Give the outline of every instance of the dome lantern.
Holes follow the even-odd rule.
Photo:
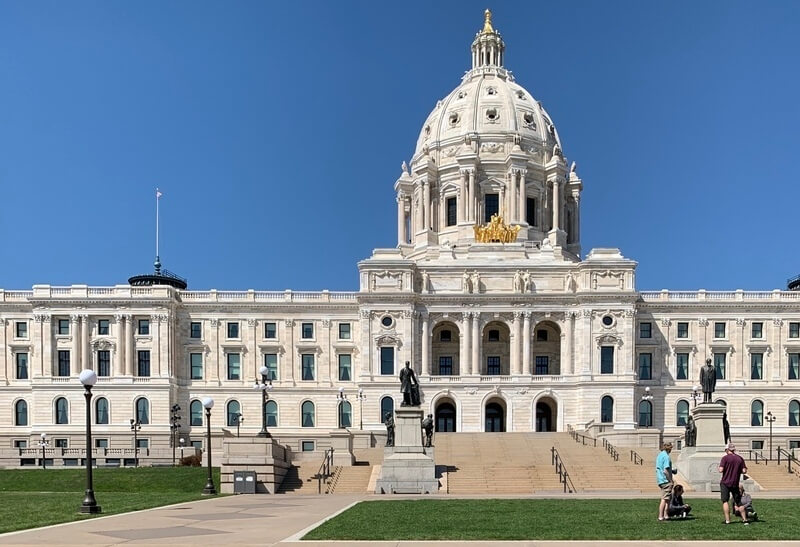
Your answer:
[[[502,67],[505,46],[499,32],[495,30],[492,24],[492,13],[488,8],[483,15],[485,16],[483,29],[477,33],[471,47],[472,55],[472,69],[480,67],[491,66]]]

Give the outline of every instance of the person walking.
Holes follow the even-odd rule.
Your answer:
[[[672,443],[668,442],[662,445],[662,450],[659,454],[656,460],[656,475],[657,483],[661,491],[661,496],[658,513],[658,520],[662,521],[668,518],[667,508],[672,495],[673,483],[673,471],[671,461],[669,455],[673,447]]]
[[[739,512],[744,524],[748,525],[745,507],[742,506],[741,499],[741,494],[739,486],[740,474],[748,472],[744,459],[735,452],[735,445],[732,443],[728,443],[725,450],[726,454],[721,460],[719,466],[719,472],[723,474],[720,483],[720,491],[725,524],[730,524],[730,515],[729,500],[732,495],[734,502],[734,510]]]

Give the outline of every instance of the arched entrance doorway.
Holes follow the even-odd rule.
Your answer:
[[[505,432],[505,410],[503,405],[495,400],[488,403],[485,408],[485,423],[484,428],[485,432]]]
[[[557,411],[557,406],[555,401],[547,396],[537,401],[535,411],[535,432],[552,432],[556,431]]]
[[[456,432],[456,412],[455,405],[449,400],[444,400],[438,404],[437,404],[435,412],[435,422],[436,432]]]

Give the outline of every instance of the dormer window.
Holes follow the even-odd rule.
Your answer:
[[[486,91],[488,96],[489,95],[492,96],[497,94],[497,92],[496,88],[492,87],[488,87]]]
[[[495,108],[491,108],[486,111],[486,117],[489,122],[496,122],[499,118],[499,113],[497,109]]]

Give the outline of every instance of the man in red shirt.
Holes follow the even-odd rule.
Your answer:
[[[729,442],[726,448],[726,454],[721,460],[719,466],[719,472],[723,474],[720,483],[720,489],[723,511],[725,519],[725,524],[730,524],[729,498],[733,496],[735,509],[739,508],[740,515],[745,525],[749,524],[744,509],[741,505],[739,485],[739,478],[741,474],[747,472],[746,465],[742,457],[735,453],[735,445]]]

